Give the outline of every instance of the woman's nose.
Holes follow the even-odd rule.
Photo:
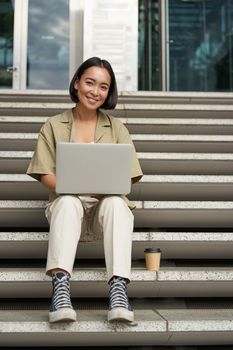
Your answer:
[[[96,95],[94,96],[98,95],[99,91],[99,89],[97,85],[93,86],[93,87],[91,92],[94,94],[92,95]]]

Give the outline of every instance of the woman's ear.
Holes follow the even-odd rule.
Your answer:
[[[73,86],[74,86],[75,89],[78,90],[79,81],[80,80],[76,79]]]

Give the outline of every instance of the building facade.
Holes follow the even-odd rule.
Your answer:
[[[88,57],[97,56],[108,59],[112,64],[116,74],[119,90],[130,91],[144,90],[163,91],[201,91],[222,92],[233,91],[233,0],[49,0],[0,0],[0,88],[19,90],[31,89],[46,90],[67,90],[70,79],[79,64]]]

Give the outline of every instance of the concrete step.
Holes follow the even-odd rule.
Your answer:
[[[2,346],[38,346],[113,346],[125,346],[129,345],[133,346],[178,345],[182,346],[187,345],[223,345],[232,344],[233,340],[233,309],[227,309],[200,310],[194,309],[152,309],[148,308],[135,309],[135,321],[133,324],[111,323],[106,322],[107,309],[99,309],[77,310],[77,322],[69,323],[48,324],[48,310],[7,310],[1,311],[0,318],[0,341]]]
[[[133,236],[133,244],[132,255],[133,259],[144,259],[144,249],[150,247],[159,247],[162,251],[162,259],[232,259],[233,243],[233,233],[230,231],[178,231],[134,231]],[[2,231],[0,234],[0,253],[1,259],[45,259],[47,255],[48,231],[44,231],[40,232],[26,231],[19,232],[15,231]],[[84,260],[87,256],[91,259],[99,259],[104,257],[104,253],[102,241],[95,241],[91,240],[87,237],[83,237],[78,246],[77,257]]]
[[[174,116],[184,116],[184,112],[190,116],[190,111],[192,115],[201,116],[208,115],[208,112],[212,112],[213,117],[220,114],[225,117],[228,114],[230,118],[230,113],[233,109],[233,105],[229,97],[226,104],[226,99],[222,98],[216,99],[212,98],[211,101],[205,99],[193,101],[183,97],[183,100],[174,98],[175,99],[166,100],[166,96],[164,95],[165,98],[159,99],[153,98],[149,101],[141,101],[135,96],[132,101],[128,101],[123,98],[119,100],[115,110],[122,110],[126,113],[121,117],[135,117],[135,112],[143,111],[145,117],[159,115],[163,118],[164,114],[168,116],[167,112],[173,113],[179,111],[179,115]],[[38,111],[40,115],[51,112],[68,109],[74,106],[74,103],[68,99],[61,101],[48,101],[50,100],[42,101],[6,101],[0,101],[0,111],[2,116],[5,112],[8,115],[14,115],[12,111],[21,111],[25,113],[31,110]],[[24,115],[21,112],[20,115]]]
[[[201,104],[215,104],[217,103],[227,105],[232,105],[233,93],[229,92],[196,92],[163,91],[118,91],[118,99],[123,102],[138,103],[151,103],[152,101],[156,101],[156,103],[166,102],[175,104],[179,103],[194,104],[200,103]],[[34,102],[64,102],[70,101],[70,99],[68,91],[60,90],[23,90],[1,89],[0,102],[23,102],[27,101]]]
[[[233,170],[233,162],[232,164],[233,155],[226,153],[191,153],[155,152],[151,152],[143,153],[139,152],[138,155],[141,165],[145,174],[156,174],[179,175],[177,174],[188,175],[231,175]]]
[[[132,211],[135,217],[135,227],[140,228],[146,227],[151,228],[191,227],[198,228],[231,228],[233,224],[233,201],[145,201],[135,202],[137,208]],[[20,200],[0,200],[0,223],[1,227],[19,227],[23,228],[30,227],[39,227],[43,228],[48,226],[44,213],[46,202],[42,201],[30,200],[26,201]],[[14,221],[12,221],[12,217],[14,217]]]
[[[192,200],[190,201],[199,200],[231,200],[233,197],[233,176],[221,175],[220,176],[214,175],[144,175],[141,181],[132,186],[132,191],[129,197],[134,200],[138,200],[142,199],[147,200],[154,200],[155,198],[158,200]]]
[[[173,134],[175,135],[167,134],[151,134],[153,135],[145,134],[132,134],[131,136],[136,148],[137,152],[198,152],[209,153],[213,152],[223,153],[232,151],[233,141],[233,135],[195,135]]]
[[[35,147],[37,141],[38,135],[37,133],[0,133],[0,147],[1,151],[12,151],[16,150],[21,151],[32,151],[36,148]]]
[[[48,310],[7,310],[1,311],[0,320],[0,341],[3,346],[32,346],[67,346],[113,346],[149,346],[153,346],[157,345],[161,346],[190,345],[213,345],[232,344],[233,340],[233,328],[232,323],[233,309],[206,310],[192,309],[135,309],[135,321],[133,324],[111,323],[106,322],[107,308],[98,309],[77,310],[77,322],[67,323],[48,324]]]
[[[3,102],[26,102],[24,101],[33,102],[51,102],[51,101],[59,103],[62,102],[70,102],[70,99],[68,91],[58,90],[28,90],[30,89],[24,90],[23,90],[1,89],[0,101]]]
[[[144,265],[142,268],[132,267],[131,282],[128,287],[128,292],[130,297],[145,298],[149,297],[158,298],[170,297],[174,298],[181,297],[232,297],[233,291],[233,267],[220,267],[216,266],[210,267],[198,267],[198,261],[195,267],[180,267],[170,261],[170,266],[161,267],[160,271],[147,271]],[[28,262],[29,267],[25,268],[21,267],[1,268],[0,283],[1,283],[0,298],[49,298],[51,294],[51,278],[45,275],[45,268],[31,268]],[[98,268],[89,262],[87,268],[83,267],[74,268],[71,280],[71,292],[73,297],[97,298],[107,297],[109,287],[107,283],[106,267]]]
[[[0,128],[1,132],[7,133],[14,132],[12,133],[21,132],[26,132],[33,133],[37,132],[38,133],[41,127],[46,121],[49,117],[39,116],[21,116],[15,115],[17,116],[0,116]]]
[[[74,103],[70,102],[72,101],[69,101],[60,103],[50,102],[0,102],[0,115],[8,116],[12,116],[16,115],[21,116],[33,115],[40,116],[46,116],[46,117],[61,113],[66,110],[71,108],[74,107]],[[122,109],[121,105],[119,108]]]
[[[129,198],[133,200],[152,200],[155,198],[158,200],[231,200],[233,197],[233,176],[221,175],[222,176],[212,175],[158,175],[144,175],[140,182],[133,185]],[[20,199],[24,200],[31,199],[47,199],[48,197],[49,191],[37,181],[25,174],[0,174],[0,199]]]
[[[160,340],[166,341],[168,337],[166,330],[166,322],[158,313],[151,310],[137,310],[135,313],[137,320],[134,325],[129,324],[115,323],[111,324],[106,321],[107,310],[77,310],[77,322],[70,323],[48,324],[48,311],[44,310],[24,311],[25,310],[7,311],[1,312],[0,321],[0,341],[3,346],[16,346],[19,344],[23,346],[92,346],[121,345],[142,344],[152,344],[155,338],[155,334],[160,334]]]
[[[131,136],[137,150],[141,152],[185,152],[196,152],[214,152],[223,153],[227,152],[231,153],[233,145],[233,135],[186,135],[156,134],[132,134]],[[38,135],[37,133],[0,133],[0,147],[1,151],[30,151],[35,149]]]
[[[33,152],[29,151],[0,151],[0,172],[1,174],[10,173],[25,173],[33,154]]]
[[[190,117],[219,118],[220,114],[224,118],[231,118],[232,116],[233,107],[232,102],[225,103],[224,99],[205,101],[200,102],[198,100],[194,103],[187,99],[185,100],[170,100],[163,99],[157,100],[155,99],[144,103],[140,101],[136,102],[136,98],[133,98],[132,104],[130,101],[119,100],[115,110],[106,111],[117,116],[133,118],[138,117],[150,118],[151,117]],[[0,115],[19,115],[23,116],[27,113],[37,115],[41,115],[49,116],[57,114],[65,110],[73,107],[74,105],[71,101],[66,100],[59,103],[54,101],[32,102],[18,101],[4,102],[0,101]]]
[[[46,188],[39,182],[29,176],[25,174],[0,174],[0,199],[20,199],[24,200],[27,199],[41,199],[48,200],[49,190]]]
[[[145,175],[159,174],[176,175],[180,174],[185,175],[232,175],[233,171],[233,154],[227,153],[178,153],[156,152],[138,152],[138,157]],[[0,151],[0,173],[4,174],[11,173],[16,174],[25,173],[33,153],[30,151]]]
[[[209,135],[213,134],[220,135],[227,135],[233,134],[233,119],[218,118],[161,118],[157,117],[151,118],[126,118],[118,117],[126,126],[131,133],[142,134],[142,133],[151,134],[204,134]],[[45,116],[0,116],[0,130],[7,133],[11,132],[18,133],[16,132],[38,133],[41,127],[46,121],[49,118]]]
[[[208,103],[202,104],[173,103],[155,103],[155,101],[150,104],[142,104],[144,103],[137,104],[131,103],[133,104],[126,103],[123,105],[124,115],[121,115],[121,117],[135,118],[136,117],[152,118],[154,117],[169,118],[173,117],[184,118],[190,117],[191,118],[219,118],[220,116],[224,118],[231,118],[232,116],[233,105],[229,105],[223,104],[218,102],[209,104]],[[119,111],[122,106],[119,106]]]
[[[136,134],[174,134],[191,135],[195,134],[214,135],[231,135],[233,132],[233,119],[217,118],[170,118],[166,117],[140,118],[142,117],[134,118],[135,117],[128,118],[124,118],[118,117],[127,127],[131,134],[135,133]]]
[[[178,104],[182,102],[188,104],[194,104],[198,103],[203,104],[215,104],[217,103],[227,105],[231,105],[232,103],[233,94],[230,92],[195,92],[163,91],[118,91],[118,99],[123,102],[138,103],[150,103],[153,101],[159,102]],[[69,102],[70,99],[68,91],[58,90],[23,90],[1,89],[0,102],[23,102],[27,101],[34,102]]]

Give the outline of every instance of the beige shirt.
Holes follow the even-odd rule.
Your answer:
[[[59,142],[77,142],[75,124],[73,120],[72,108],[61,114],[55,116],[48,119],[39,132],[37,144],[35,151],[26,173],[39,181],[42,174],[56,174],[56,144]],[[112,116],[107,115],[103,111],[99,110],[95,136],[95,143],[109,143],[132,144],[134,149],[133,153],[132,170],[132,182],[138,182],[143,175],[132,140],[127,129],[120,120]],[[49,203],[53,202],[58,196],[56,192],[51,192],[49,198]],[[125,197],[123,197],[127,202],[128,206],[132,209],[136,206]]]

